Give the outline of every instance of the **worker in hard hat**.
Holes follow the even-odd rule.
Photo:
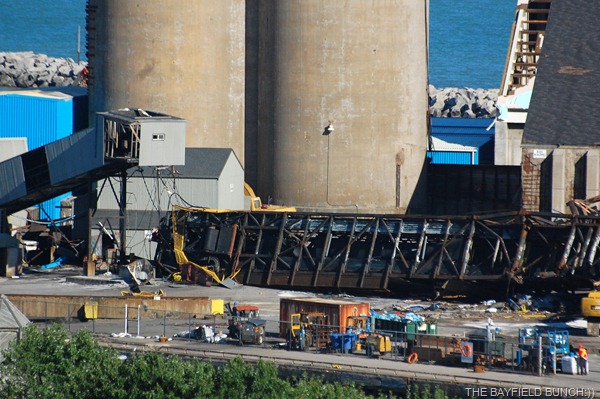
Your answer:
[[[581,344],[579,344],[578,349],[578,374],[585,375],[587,375],[587,366],[588,358],[587,349]]]

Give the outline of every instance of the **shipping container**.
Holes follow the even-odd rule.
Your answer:
[[[366,316],[370,315],[370,304],[366,303],[335,299],[323,298],[281,298],[280,303],[280,333],[281,337],[288,337],[288,330],[290,326],[291,315],[299,313],[321,313],[327,316],[329,325],[332,326],[339,326],[339,333],[345,333],[347,320],[348,316]]]

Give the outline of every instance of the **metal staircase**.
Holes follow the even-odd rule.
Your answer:
[[[517,6],[515,21],[513,25],[510,44],[505,65],[504,75],[500,92],[500,96],[507,96],[515,93],[518,88],[527,86],[536,75],[537,67],[543,44],[545,32],[552,0],[520,0]]]

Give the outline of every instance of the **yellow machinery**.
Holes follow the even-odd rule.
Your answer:
[[[248,183],[244,182],[244,193],[245,197],[249,197],[250,201],[250,211],[260,211],[283,212],[296,212],[296,208],[294,207],[275,205],[267,205],[262,203],[261,198],[256,195],[251,187]]]
[[[346,325],[347,327],[351,327],[355,332],[359,332],[366,331],[370,329],[370,316],[348,316]]]
[[[326,346],[329,342],[329,334],[334,331],[328,324],[328,320],[327,315],[320,313],[297,313],[291,315],[290,339],[292,340],[292,344],[296,349],[305,350],[313,346],[320,348]]]
[[[391,352],[392,349],[390,336],[381,334],[372,334],[367,337],[365,342],[366,348],[366,353],[368,357],[375,356],[382,356],[387,353]]]
[[[591,291],[586,297],[582,298],[581,305],[581,309],[583,317],[587,320],[588,327],[587,328],[587,336],[600,336],[600,291],[596,290],[597,291]],[[598,282],[594,285],[598,286]]]

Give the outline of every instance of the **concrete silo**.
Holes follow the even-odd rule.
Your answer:
[[[402,0],[260,0],[258,7],[258,32],[257,177],[257,190],[264,198],[271,197],[273,202],[320,210],[363,212],[419,212],[424,204],[424,167],[427,139],[427,65],[428,1]]]
[[[134,107],[151,110],[187,119],[186,142],[187,147],[232,147],[242,163],[244,158],[244,104],[245,0],[216,1],[212,0],[186,0],[172,1],[150,0],[88,0],[88,55],[90,74],[90,99],[92,112]]]

